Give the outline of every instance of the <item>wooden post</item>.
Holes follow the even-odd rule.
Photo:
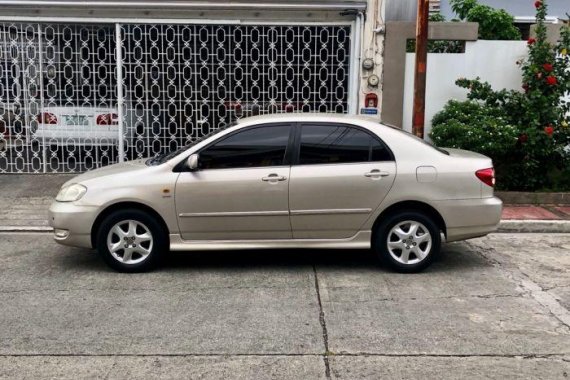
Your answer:
[[[427,68],[428,21],[429,17],[429,0],[418,0],[417,18],[416,27],[415,71],[414,84],[413,121],[412,130],[413,134],[421,138],[425,137],[424,136],[425,108],[426,76]]]

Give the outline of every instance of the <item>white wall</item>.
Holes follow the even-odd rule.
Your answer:
[[[479,76],[482,80],[490,83],[494,89],[499,90],[505,88],[522,90],[522,75],[520,67],[515,63],[527,56],[527,46],[526,41],[494,41],[480,40],[466,43],[466,52],[462,54],[428,54],[427,73],[425,133],[426,138],[431,128],[431,121],[434,115],[441,110],[448,100],[452,99],[465,100],[468,91],[455,85],[455,81],[461,77],[473,79]],[[412,122],[414,67],[415,53],[406,54],[403,122],[404,130],[411,131]]]
[[[380,121],[380,109],[382,102],[382,96],[381,85],[372,88],[368,84],[368,77],[373,74],[377,75],[382,83],[383,59],[384,34],[375,31],[376,28],[385,28],[385,14],[386,0],[368,0],[365,21],[362,33],[361,48],[359,55],[356,59],[356,63],[359,67],[358,102],[356,112],[358,115],[363,106],[366,94],[373,93],[377,95],[378,99],[378,113],[375,117]],[[373,58],[375,65],[372,70],[362,70],[362,61],[367,58]]]

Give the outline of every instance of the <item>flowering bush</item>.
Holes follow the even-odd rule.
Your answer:
[[[535,1],[537,12],[537,21],[536,36],[528,40],[528,58],[518,63],[523,71],[523,82],[522,91],[514,90],[493,90],[490,84],[479,80],[459,79],[456,84],[469,90],[468,99],[483,108],[490,115],[500,115],[500,121],[494,124],[506,135],[511,136],[511,141],[501,139],[499,143],[504,144],[502,151],[488,151],[488,137],[483,136],[478,143],[474,142],[457,147],[481,152],[492,157],[497,168],[498,186],[512,190],[563,189],[570,190],[569,183],[565,178],[570,175],[570,102],[563,99],[570,91],[570,27],[566,26],[561,29],[561,38],[555,45],[547,42],[545,20],[547,9],[546,1]],[[438,123],[441,117],[435,116],[431,137],[437,145],[444,146],[457,140],[447,140],[449,123]],[[481,129],[479,123],[473,123],[472,129]],[[515,137],[511,135],[514,127]],[[470,125],[466,119],[466,127]],[[492,121],[484,120],[486,124]]]

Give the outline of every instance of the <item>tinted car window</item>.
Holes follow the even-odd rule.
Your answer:
[[[301,132],[301,136],[299,160],[299,164],[316,164],[339,163],[363,162],[376,161],[389,161],[393,160],[391,153],[381,141],[370,134],[358,129],[342,125],[304,125]]]
[[[283,165],[290,132],[290,126],[281,125],[283,126],[269,126],[253,128],[240,132],[238,132],[220,141],[200,152],[199,157],[200,168],[205,169],[240,168],[255,167],[276,166]]]

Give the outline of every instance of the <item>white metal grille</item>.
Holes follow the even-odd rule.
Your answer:
[[[122,157],[129,159],[148,157],[179,147],[219,128],[240,117],[275,112],[347,112],[350,40],[350,26],[290,26],[145,24],[99,25],[0,23],[0,173],[80,172],[116,162]],[[121,70],[122,88],[119,92],[117,69]]]

